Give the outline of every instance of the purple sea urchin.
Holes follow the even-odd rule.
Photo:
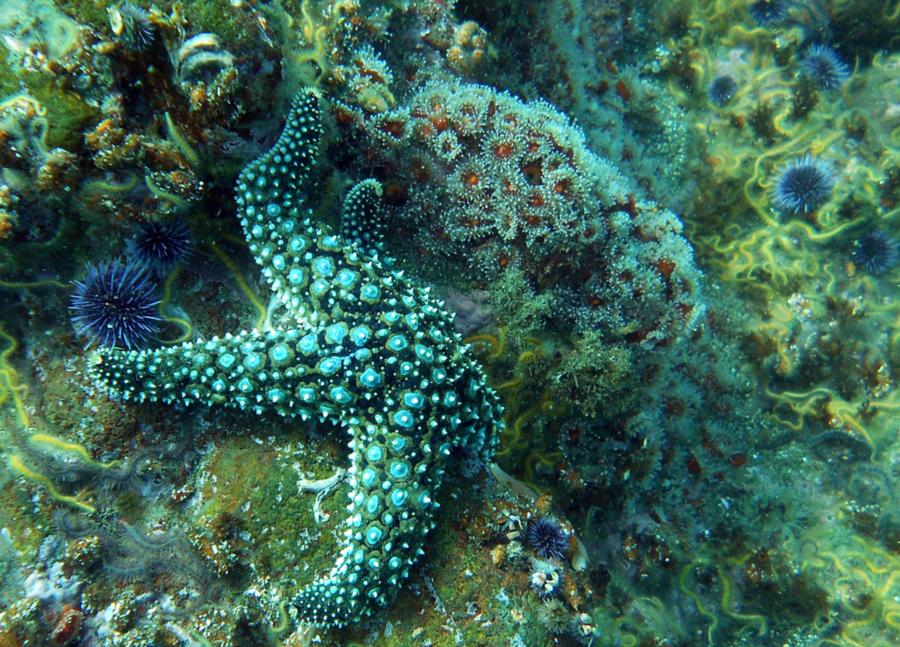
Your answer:
[[[751,4],[749,8],[749,12],[755,23],[759,25],[764,26],[775,24],[785,19],[787,14],[787,9],[783,0],[760,0]]]
[[[890,271],[897,263],[900,252],[897,240],[882,230],[875,229],[862,236],[854,242],[852,257],[855,263],[871,274],[876,275]]]
[[[850,68],[831,47],[820,44],[814,44],[808,48],[801,63],[804,74],[814,81],[822,89],[827,90],[839,87],[850,75]]]
[[[710,99],[714,104],[721,107],[727,104],[736,94],[738,87],[736,82],[730,75],[719,75],[711,83],[708,91]]]
[[[539,557],[547,559],[562,559],[568,551],[569,545],[569,535],[556,521],[548,517],[540,517],[530,521],[527,526],[525,535],[528,546],[533,549]]]
[[[127,253],[129,258],[157,276],[164,276],[170,272],[174,266],[185,261],[190,254],[192,245],[190,228],[180,219],[174,219],[165,221],[152,221],[143,223],[133,238],[129,241]]]
[[[826,202],[830,196],[835,183],[834,172],[828,164],[809,155],[793,160],[784,166],[778,175],[771,193],[772,200],[776,207],[783,212],[804,213],[812,212]]]
[[[95,344],[105,347],[124,347],[131,349],[142,345],[156,333],[160,319],[155,309],[159,301],[154,296],[154,284],[140,265],[112,260],[95,265],[91,262],[87,266],[87,275],[82,282],[74,282],[75,290],[70,301],[71,320],[78,334],[88,338],[88,346]]]

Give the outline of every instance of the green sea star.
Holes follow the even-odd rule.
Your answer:
[[[91,374],[117,398],[170,403],[221,405],[261,414],[272,411],[283,416],[332,420],[350,433],[350,503],[343,546],[329,574],[301,590],[294,600],[303,621],[320,626],[340,627],[371,614],[374,607],[387,605],[422,553],[424,540],[431,527],[447,458],[456,447],[487,462],[494,451],[503,413],[496,393],[485,384],[483,373],[453,328],[453,317],[425,290],[390,269],[379,253],[383,222],[379,217],[381,186],[372,179],[355,185],[345,201],[342,225],[345,240],[315,221],[300,189],[314,163],[321,134],[319,96],[308,89],[295,97],[284,131],[272,150],[242,170],[236,188],[242,226],[250,249],[273,293],[266,331],[246,331],[173,347],[137,351],[102,347],[91,363]]]

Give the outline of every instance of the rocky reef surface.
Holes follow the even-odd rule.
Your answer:
[[[543,2],[410,0],[0,0],[0,634],[0,645],[848,645],[900,643],[900,467],[897,413],[900,157],[900,10],[889,0],[547,0]]]

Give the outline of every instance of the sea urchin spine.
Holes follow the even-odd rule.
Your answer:
[[[855,263],[871,274],[876,275],[885,273],[891,270],[897,263],[900,252],[897,240],[882,230],[876,229],[864,235],[855,241],[853,251],[853,259]]]
[[[776,24],[783,21],[787,15],[787,10],[783,0],[759,0],[749,5],[749,12],[755,23],[762,26],[767,26]]]
[[[151,221],[143,223],[128,244],[128,258],[141,265],[154,275],[161,277],[166,275],[177,265],[184,262],[190,255],[192,245],[190,229],[180,218],[166,221]]]
[[[830,46],[815,44],[808,48],[804,57],[801,62],[802,68],[806,76],[810,78],[823,90],[835,89],[850,77],[850,68]]]
[[[569,545],[569,535],[556,521],[548,517],[540,517],[531,521],[526,528],[526,541],[539,557],[546,559],[562,559],[568,551]]]
[[[776,207],[783,212],[808,213],[817,209],[829,199],[835,182],[834,172],[828,164],[809,155],[790,162],[783,168],[777,177],[771,194],[772,200]]]
[[[131,349],[141,346],[156,333],[160,319],[156,311],[159,300],[154,297],[155,285],[140,265],[112,260],[95,265],[89,262],[85,279],[74,283],[75,289],[70,302],[71,321],[80,335],[88,338],[88,346],[95,344],[105,347],[123,347]]]
[[[724,74],[715,78],[711,83],[708,91],[710,99],[714,104],[720,107],[724,106],[729,103],[736,93],[738,88],[736,81],[730,75]]]

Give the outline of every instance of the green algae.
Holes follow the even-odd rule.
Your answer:
[[[286,424],[280,423],[281,430],[274,444],[268,440],[261,444],[248,437],[229,438],[221,443],[207,462],[199,495],[202,503],[197,515],[202,526],[226,514],[240,520],[250,537],[252,560],[268,572],[277,573],[287,589],[293,588],[288,584],[311,580],[314,573],[320,573],[330,567],[335,542],[332,536],[336,522],[341,519],[346,493],[344,487],[321,499],[321,512],[328,516],[328,523],[318,524],[314,514],[315,494],[298,493],[299,472],[328,476],[327,462],[323,464],[323,456],[300,445],[294,450],[289,448],[305,441],[302,433],[288,431]]]
[[[17,93],[20,89],[20,84],[18,78],[13,72],[5,57],[0,56],[0,96],[5,97]]]
[[[13,547],[26,554],[35,554],[41,542],[45,536],[45,530],[50,526],[49,520],[43,512],[35,512],[32,500],[32,490],[23,487],[20,479],[12,473],[6,461],[4,459],[0,469],[0,529],[8,529]]]
[[[28,68],[17,68],[9,62],[22,53],[17,52],[0,56],[0,99],[24,91],[34,97],[46,111],[47,127],[47,144],[49,148],[60,147],[70,150],[76,150],[82,145],[84,129],[99,119],[99,110],[85,103],[78,94],[61,86],[63,77],[49,71],[46,67]],[[73,50],[78,42],[78,23],[66,18],[49,2],[24,3],[21,7],[6,7],[15,12],[5,17],[12,32],[9,37],[15,41],[21,37],[20,48],[28,47],[41,51],[46,51],[49,58],[61,57]],[[81,20],[95,12],[102,12],[105,17],[105,10],[98,7],[98,2],[80,2],[74,18]],[[15,10],[26,11],[27,15],[20,16]],[[26,30],[29,18],[33,24]]]
[[[253,35],[247,32],[245,28],[246,22],[246,14],[235,9],[229,0],[203,0],[199,2],[188,3],[184,6],[185,16],[193,27],[193,33],[208,32],[216,34],[229,49],[240,43],[252,40]]]
[[[633,405],[635,390],[635,371],[631,352],[627,346],[607,344],[597,332],[589,332],[583,337],[576,339],[572,347],[564,351],[559,366],[551,371],[549,390],[550,396],[558,402],[578,402],[581,415],[591,417],[602,414],[608,417],[619,415]]]
[[[14,72],[4,58],[0,57],[0,97],[5,98],[21,91],[22,87],[46,110],[47,131],[46,144],[49,149],[60,147],[71,151],[78,150],[83,144],[83,134],[86,128],[100,120],[100,110],[87,104],[77,93],[60,87],[57,77],[48,72],[38,71],[30,71]]]
[[[539,335],[547,327],[548,321],[552,320],[552,299],[548,293],[538,293],[529,283],[523,271],[514,269],[504,273],[497,281],[491,283],[489,289],[491,302],[496,319],[505,330],[508,343],[512,352],[519,351],[528,345],[525,340],[529,337]]]
[[[24,78],[29,91],[47,110],[47,144],[50,148],[61,147],[67,150],[76,150],[82,146],[84,130],[100,120],[100,111],[84,102],[76,93],[57,87],[50,75],[42,75],[32,79]]]
[[[84,24],[89,25],[101,33],[108,32],[109,26],[107,8],[120,3],[113,0],[54,0],[54,4],[64,13]],[[135,2],[136,5],[141,5],[141,2]]]

